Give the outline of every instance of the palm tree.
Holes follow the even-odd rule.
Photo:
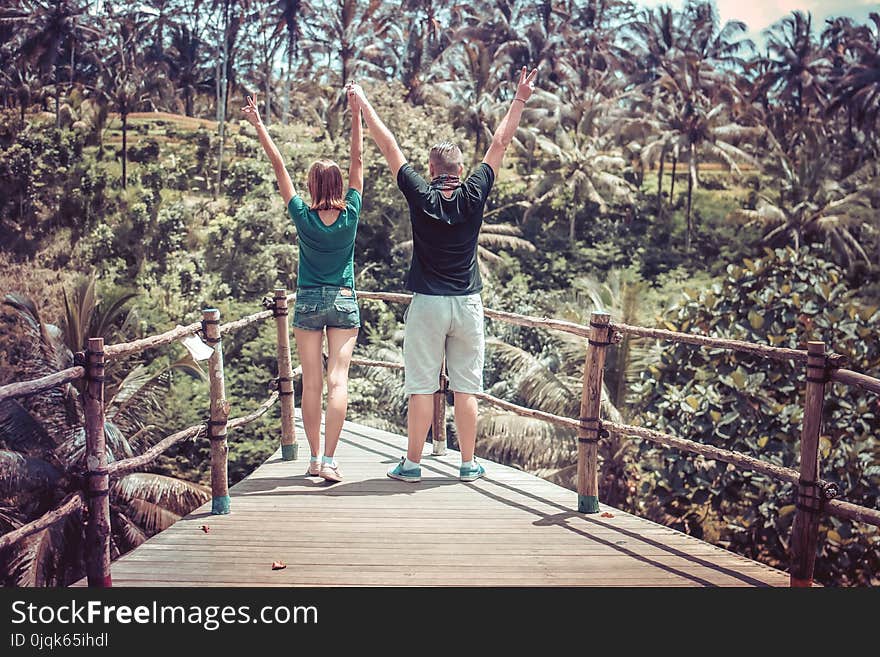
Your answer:
[[[25,123],[25,114],[27,109],[31,104],[36,93],[40,89],[41,85],[37,76],[25,64],[12,68],[0,70],[0,76],[2,76],[3,84],[6,88],[12,90],[19,105],[20,117],[20,125],[23,127]]]
[[[472,6],[456,6],[453,12],[450,41],[433,66],[430,76],[432,87],[442,94],[454,127],[463,131],[474,139],[472,154],[472,166],[478,163],[488,147],[493,129],[506,109],[498,101],[509,101],[509,93],[504,84],[510,79],[513,61],[510,50],[518,38],[518,34],[512,22],[512,14],[503,12],[504,6],[490,7],[488,3],[477,3]]]
[[[122,187],[127,188],[127,154],[128,117],[139,105],[150,97],[150,92],[156,88],[156,81],[147,68],[137,47],[142,35],[132,17],[122,17],[116,24],[116,42],[103,58],[98,83],[97,90],[119,115],[121,121],[122,137]]]
[[[286,123],[290,108],[291,77],[293,72],[293,61],[297,57],[300,43],[303,36],[302,23],[303,14],[307,11],[308,5],[304,0],[275,0],[274,7],[275,35],[279,36],[283,35],[285,39],[285,50],[287,65],[285,73],[285,88],[284,105],[282,111],[282,123]]]
[[[662,5],[652,9],[643,9],[638,17],[625,24],[621,31],[621,48],[638,56],[621,59],[622,65],[627,75],[635,85],[649,84],[659,78],[666,63],[684,52],[688,34],[684,13],[676,11],[668,5]]]
[[[739,21],[728,21],[722,25],[716,8],[712,3],[698,0],[690,0],[679,13],[666,6],[644,10],[639,18],[626,26],[623,38],[625,47],[640,56],[630,58],[627,68],[637,89],[631,100],[631,115],[625,118],[626,128],[623,133],[627,139],[636,139],[634,151],[638,153],[642,166],[650,168],[659,163],[657,199],[658,211],[662,216],[662,186],[666,158],[672,156],[671,200],[674,196],[677,166],[682,157],[688,158],[691,153],[691,141],[702,142],[700,125],[684,119],[700,113],[693,109],[699,105],[698,94],[710,93],[714,101],[740,101],[736,98],[725,98],[717,94],[729,85],[734,91],[739,81],[733,71],[745,66],[746,60],[741,56],[754,48],[752,41],[743,37],[747,26]],[[689,178],[689,216],[692,191],[697,179],[692,169]],[[725,154],[715,153],[731,166]],[[700,85],[708,85],[715,89],[701,89]]]
[[[424,83],[434,64],[448,45],[450,40],[442,26],[439,16],[439,7],[431,0],[405,0],[402,5],[407,27],[405,32],[406,42],[399,76],[407,91],[406,100],[416,103],[424,101]]]
[[[764,62],[759,62],[764,72],[755,81],[752,91],[752,99],[762,99],[776,136],[787,149],[787,143],[797,144],[802,140],[801,129],[812,123],[822,124],[818,112],[825,107],[828,101],[831,64],[813,33],[811,14],[796,10],[766,31],[768,51]]]
[[[854,123],[868,135],[876,134],[880,115],[880,13],[872,12],[869,17],[870,24],[857,27],[847,26],[840,37],[840,47],[851,51],[853,60],[835,81],[832,100],[827,109],[830,115],[843,106]],[[832,33],[830,27],[825,33],[830,37]]]
[[[245,22],[253,25],[256,29],[250,32],[246,43],[252,54],[250,61],[242,62],[244,66],[253,72],[251,78],[257,87],[262,83],[263,90],[262,95],[264,106],[261,117],[266,125],[271,122],[273,91],[273,73],[276,56],[284,43],[284,34],[276,28],[272,30],[266,29],[273,19],[272,14],[273,6],[264,5],[254,9],[253,13],[245,18]]]
[[[8,400],[0,405],[0,527],[4,532],[36,518],[57,505],[67,495],[81,488],[80,480],[87,468],[84,452],[85,436],[81,403],[75,387],[67,386],[19,400]],[[163,528],[211,497],[205,487],[172,478],[138,472],[121,478],[111,486],[111,554],[114,558]],[[82,576],[84,525],[79,513],[74,514],[2,551],[3,585],[34,586],[64,586]],[[158,407],[160,394],[168,387],[171,369],[194,369],[189,359],[152,373],[138,365],[122,381],[108,380],[105,428],[109,461],[135,454],[156,429],[145,421],[151,409]],[[24,357],[13,364],[18,377],[29,379],[69,366],[71,351],[62,339],[64,332],[43,322],[32,300],[8,294],[3,303],[7,318],[17,327],[11,338]],[[95,314],[102,315],[99,303]]]
[[[209,28],[216,39],[217,49],[217,63],[215,71],[216,106],[216,116],[219,126],[217,169],[216,183],[211,191],[215,201],[222,188],[223,176],[223,162],[226,138],[226,122],[229,94],[235,83],[237,47],[242,24],[254,0],[211,0],[211,10]]]
[[[619,45],[621,27],[632,19],[634,6],[630,3],[619,0],[589,0],[585,3],[569,0],[558,4],[552,3],[551,17],[556,17],[556,31],[562,39],[552,45],[556,53],[554,59],[556,73],[555,90],[566,103],[576,103],[583,91],[590,90],[606,96],[614,96],[618,91],[624,79],[617,74],[623,69],[623,60],[631,58]],[[541,14],[547,16],[545,8]]]
[[[310,7],[307,31],[308,37],[302,45],[310,49],[312,56],[326,57],[326,71],[331,75],[322,77],[322,81],[338,87],[361,76],[384,80],[390,77],[390,72],[398,68],[396,49],[388,46],[403,42],[403,36],[396,17],[387,5],[380,2],[360,3],[355,0],[316,0]]]
[[[144,32],[152,36],[152,42],[147,49],[147,60],[155,64],[164,63],[166,59],[165,49],[166,45],[166,30],[171,29],[177,26],[176,20],[181,9],[174,0],[147,0],[139,4],[134,11],[141,15]]]
[[[62,54],[68,58],[69,74],[69,87],[73,85],[77,44],[83,41],[89,36],[96,36],[100,33],[86,25],[83,16],[87,11],[85,2],[77,0],[40,0],[28,2],[20,2],[19,6],[5,9],[0,14],[0,22],[13,27],[24,35],[19,50],[20,56],[26,61],[34,61],[42,73],[52,72],[56,114],[56,128],[60,128],[61,115],[60,109]]]
[[[194,116],[194,100],[200,91],[207,90],[207,76],[204,66],[206,60],[205,55],[205,43],[198,32],[194,32],[191,27],[184,25],[174,25],[171,29],[170,46],[165,55],[165,60],[168,71],[169,77],[175,87],[175,97],[179,92],[183,97],[183,108],[186,116]]]
[[[634,205],[636,198],[636,191],[632,184],[623,177],[628,164],[621,156],[608,154],[607,147],[611,147],[610,140],[593,136],[596,131],[580,132],[559,128],[552,141],[542,136],[536,137],[537,146],[549,157],[544,163],[544,175],[536,181],[529,193],[536,198],[522,219],[527,221],[538,212],[552,199],[562,199],[568,219],[568,241],[574,247],[578,214],[589,202],[596,206],[600,214],[604,214],[611,205]]]
[[[830,149],[825,141],[818,140],[798,149],[792,157],[778,151],[767,168],[766,174],[779,183],[778,198],[762,193],[754,209],[737,209],[729,215],[729,219],[767,227],[762,239],[770,246],[791,245],[798,250],[802,243],[826,242],[844,265],[851,269],[860,260],[870,265],[871,261],[860,241],[860,231],[863,226],[876,225],[875,212],[872,208],[871,191],[880,180],[880,170],[875,162],[869,162],[860,169],[844,179],[840,180],[838,166],[822,155]]]
[[[683,50],[695,53],[702,59],[712,62],[720,67],[731,69],[742,69],[748,61],[741,55],[753,52],[754,44],[750,39],[744,38],[748,28],[744,22],[736,20],[727,21],[722,26],[716,4],[703,0],[690,0],[683,9],[684,33]]]
[[[666,103],[674,109],[674,113],[666,118],[667,135],[673,148],[673,154],[682,154],[687,161],[688,177],[686,220],[686,250],[690,250],[693,229],[692,214],[693,190],[699,186],[699,158],[708,156],[725,164],[729,170],[739,174],[738,162],[755,163],[753,156],[741,148],[742,144],[756,141],[766,135],[762,126],[744,125],[739,121],[755,121],[751,108],[746,104],[740,94],[738,85],[731,81],[731,75],[721,72],[690,54],[673,64],[666,64],[667,71],[657,81],[659,92]]]

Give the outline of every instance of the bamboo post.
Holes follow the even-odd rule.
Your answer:
[[[211,466],[212,514],[230,514],[230,498],[228,492],[227,463],[227,421],[231,407],[226,399],[223,366],[222,344],[219,331],[220,315],[219,310],[211,308],[203,309],[203,328],[205,337],[204,341],[213,348],[214,352],[208,361],[210,393],[210,411],[207,434],[211,444]]]
[[[590,333],[584,367],[578,436],[577,474],[578,511],[582,513],[599,513],[598,488],[598,442],[600,438],[599,427],[601,396],[605,358],[605,347],[610,344],[609,337],[610,330],[608,313],[592,312],[590,322]]]
[[[434,393],[433,400],[432,446],[432,455],[437,456],[441,456],[446,455],[447,438],[446,429],[446,408],[448,384],[448,377],[445,372],[445,361],[441,366],[441,370],[439,378],[439,387],[438,391]]]
[[[296,441],[293,375],[291,363],[288,316],[288,303],[286,289],[280,288],[275,289],[273,312],[276,321],[278,364],[278,388],[281,405],[281,452],[283,461],[293,461],[298,459],[298,445]]]
[[[104,338],[89,338],[85,361],[86,377],[86,389],[84,397],[84,413],[85,417],[87,481],[86,492],[88,511],[88,522],[86,530],[86,568],[89,587],[110,588],[112,584],[110,565],[110,535],[109,478],[106,453],[104,399]]]
[[[824,342],[810,341],[808,345],[807,376],[804,412],[800,448],[800,479],[797,487],[796,512],[792,528],[790,587],[812,587],[817,546],[819,515],[823,505],[823,494],[817,483],[818,476],[819,438],[823,408],[824,387],[826,380],[826,361],[825,346]]]

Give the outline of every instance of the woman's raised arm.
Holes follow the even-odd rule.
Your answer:
[[[260,117],[254,97],[247,96],[248,105],[241,109],[246,118],[255,128],[261,145],[268,156],[277,180],[279,191],[286,206],[296,193],[292,181],[286,168],[279,150],[274,143]]]
[[[362,195],[363,189],[363,137],[361,111],[361,104],[360,100],[354,91],[351,85],[346,88],[349,105],[352,115],[352,120],[350,151],[349,182],[349,188],[355,189]]]

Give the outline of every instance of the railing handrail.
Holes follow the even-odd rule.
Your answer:
[[[295,377],[301,375],[303,368],[290,369],[289,344],[280,342],[281,334],[287,331],[286,302],[296,295],[284,295],[284,290],[276,290],[275,298],[263,298],[264,310],[217,327],[217,320],[196,322],[186,326],[178,326],[168,331],[129,342],[104,347],[102,339],[89,339],[89,349],[76,355],[74,366],[36,379],[0,386],[0,401],[34,394],[83,378],[89,382],[90,388],[85,397],[91,405],[86,407],[86,437],[89,468],[86,491],[76,491],[67,496],[61,504],[32,521],[0,536],[0,550],[55,523],[88,504],[90,515],[95,512],[104,525],[103,534],[109,532],[109,507],[93,509],[94,497],[106,498],[110,477],[124,476],[150,463],[176,443],[205,433],[211,437],[211,425],[222,424],[222,434],[216,436],[225,442],[221,451],[225,478],[226,432],[249,423],[264,415],[283,395],[293,395],[292,391],[285,391]],[[224,398],[217,399],[214,385],[218,370],[222,386],[222,357],[216,360],[220,352],[216,350],[209,361],[212,409],[217,402],[223,409],[222,422],[216,422],[213,413],[211,420],[168,435],[142,454],[107,464],[103,469],[93,466],[94,454],[101,454],[103,449],[94,450],[90,434],[103,431],[103,365],[105,357],[121,357],[165,345],[203,330],[209,344],[220,343],[220,333],[234,331],[272,316],[278,318],[279,340],[279,369],[281,365],[281,350],[283,345],[288,352],[284,371],[278,372],[287,385],[282,385],[280,378],[275,380],[278,388],[251,414],[228,420],[229,405]],[[109,586],[109,536],[98,539],[106,544],[87,565],[90,585]],[[286,397],[287,401],[282,403],[289,421],[292,425],[292,397]],[[212,436],[212,495],[214,486],[214,440]],[[288,447],[282,439],[282,451]],[[93,415],[96,408],[99,416]],[[105,490],[100,490],[101,481]]]
[[[141,454],[108,464],[107,472],[110,477],[124,476],[151,462],[175,444],[187,439],[194,439],[206,431],[206,423],[200,423],[174,433],[163,439]],[[0,536],[0,550],[27,536],[37,532],[54,523],[83,505],[84,501],[81,491],[70,494],[57,508],[47,512],[33,521]],[[248,424],[265,414],[278,400],[278,391],[271,394],[256,410],[245,416],[229,420],[227,427],[233,429]],[[80,501],[78,505],[74,502],[74,498]]]
[[[807,362],[807,350],[776,347],[738,340],[691,334],[668,330],[635,326],[611,321],[609,325],[611,331],[619,331],[624,334],[742,352],[777,360],[793,360],[797,362]],[[180,326],[160,334],[105,347],[105,355],[109,358],[126,356],[173,342],[203,330],[200,321],[184,326]],[[588,338],[590,330],[589,326],[552,318],[531,316],[488,308],[484,308],[484,316],[514,325],[554,330]],[[82,377],[84,373],[83,367],[76,366],[39,378],[0,386],[0,402],[10,398],[35,394]],[[880,394],[880,379],[844,368],[849,359],[843,354],[828,354],[826,357],[831,379],[843,384],[852,385]],[[264,310],[220,326],[220,334],[234,331],[272,316],[272,310]],[[412,295],[397,293],[357,291],[358,298],[381,300],[397,303],[411,303]],[[288,301],[295,300],[296,294],[289,294]]]
[[[797,484],[801,474],[795,469],[777,465],[733,450],[728,450],[638,426],[622,424],[600,420],[600,427],[614,433],[646,439],[659,444],[699,455],[711,460],[716,460],[765,474],[785,482]],[[825,509],[833,515],[880,526],[880,511],[841,500],[831,499],[838,493],[836,484],[821,479],[816,482],[823,494],[829,496],[825,501]],[[534,418],[577,431],[582,426],[579,420],[521,406],[485,393],[476,393],[475,398],[522,416]],[[402,369],[402,364],[385,361],[368,361],[361,359],[352,359],[352,365],[373,366]]]
[[[554,318],[532,316],[484,308],[485,317],[511,324],[560,331],[586,338],[600,349],[629,335],[747,353],[764,358],[804,362],[817,373],[807,375],[807,381],[834,381],[880,394],[880,379],[844,368],[848,358],[839,354],[826,354],[822,343],[811,343],[811,348],[819,345],[819,357],[804,350],[777,347],[736,340],[609,322],[607,314],[594,314],[590,327]],[[836,499],[836,485],[817,478],[812,482],[804,482],[804,473],[744,454],[641,427],[604,421],[597,417],[583,417],[577,420],[523,407],[480,392],[478,399],[518,414],[560,425],[577,431],[579,446],[579,490],[580,494],[584,443],[590,443],[589,467],[595,476],[596,437],[609,432],[642,438],[670,447],[752,470],[800,486],[814,486],[821,496],[819,508],[806,510],[814,516],[819,511],[880,527],[880,511]],[[273,316],[278,318],[279,342],[286,331],[287,302],[295,300],[296,294],[284,295],[284,290],[276,290],[276,298],[264,297],[263,304],[267,309],[218,326],[216,320],[207,321],[215,337],[208,343],[219,342],[219,336]],[[155,335],[98,349],[93,353],[103,358],[122,357],[167,344],[205,330],[206,319]],[[206,424],[199,424],[177,432],[163,439],[142,454],[109,464],[103,472],[90,473],[106,477],[127,474],[152,461],[177,442],[206,432]],[[0,401],[34,394],[85,377],[87,372],[80,359],[75,366],[36,379],[0,386]],[[59,520],[84,505],[84,494],[77,492],[70,495],[57,507],[39,518],[0,537],[0,549]],[[274,392],[254,413],[228,421],[228,403],[221,423],[226,429],[241,426],[262,416],[279,398],[279,391]],[[411,303],[412,295],[383,292],[358,292],[358,297],[397,303]],[[403,369],[403,364],[354,357],[350,363],[357,366]],[[595,361],[589,359],[589,349],[584,384],[586,390],[588,372],[596,371]],[[600,415],[591,408],[596,399],[592,399],[586,412],[582,399],[581,415]],[[819,389],[818,408],[821,414],[821,393]],[[212,386],[212,410],[215,400]],[[792,575],[792,581],[804,582]],[[289,354],[286,367],[290,373]],[[292,395],[292,390],[280,394]],[[220,375],[222,387],[222,358]]]

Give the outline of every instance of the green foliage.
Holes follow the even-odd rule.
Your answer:
[[[128,155],[129,161],[142,164],[153,163],[158,160],[160,152],[160,145],[157,139],[153,137],[148,137],[128,146]]]
[[[706,289],[684,291],[682,299],[665,314],[665,328],[792,348],[803,348],[807,340],[824,340],[832,351],[849,356],[853,368],[876,376],[880,369],[880,348],[869,337],[880,318],[878,307],[857,304],[840,269],[808,252],[788,250],[767,251],[763,257],[728,266],[726,276]],[[645,425],[752,455],[788,467],[797,467],[803,403],[803,366],[680,344],[664,350],[662,360],[647,370],[635,392],[640,398]],[[791,519],[791,486],[714,462],[700,462],[685,454],[643,445],[643,455],[655,475],[642,483],[646,508],[698,536],[710,535],[713,523],[722,543],[753,557],[768,558],[784,566]],[[874,509],[880,492],[880,471],[872,466],[880,455],[874,436],[880,426],[876,401],[862,389],[834,384],[828,387],[821,440],[821,477],[839,483],[845,499]],[[821,529],[822,558],[817,560],[817,576],[823,581],[877,585],[879,535],[859,524],[824,518]]]
[[[273,201],[263,198],[252,198],[239,207],[232,216],[221,212],[208,221],[206,233],[205,262],[210,270],[218,273],[221,279],[228,287],[233,298],[257,298],[273,289],[277,285],[294,288],[297,249],[294,244],[292,223]]]
[[[250,159],[236,162],[229,168],[224,188],[228,196],[236,203],[240,203],[246,194],[268,181],[264,172],[265,168],[263,164]]]

